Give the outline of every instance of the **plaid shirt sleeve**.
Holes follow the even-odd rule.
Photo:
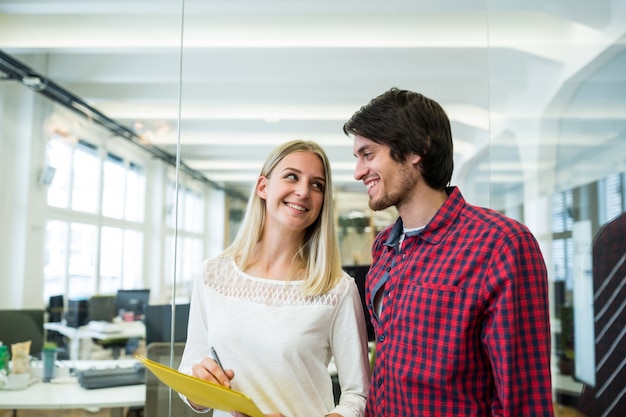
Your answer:
[[[498,401],[493,404],[492,414],[505,416],[542,415],[551,415],[551,374],[547,372],[550,368],[550,338],[547,277],[542,255],[534,238],[530,233],[526,232],[514,236],[497,249],[493,264],[489,270],[490,278],[487,282],[488,306],[482,334],[483,344],[492,367]]]

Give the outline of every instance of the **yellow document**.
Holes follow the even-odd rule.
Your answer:
[[[229,412],[233,411],[237,411],[252,417],[264,417],[264,415],[252,400],[242,393],[227,387],[195,377],[181,373],[176,370],[142,356],[136,357],[160,380],[177,392],[184,395],[191,401],[202,406]]]

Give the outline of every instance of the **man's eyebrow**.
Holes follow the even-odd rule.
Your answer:
[[[352,154],[354,155],[352,156],[357,157],[362,154],[372,146],[369,144],[365,144],[367,145],[364,145],[358,149],[357,148],[356,152]]]

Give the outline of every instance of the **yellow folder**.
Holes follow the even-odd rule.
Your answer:
[[[250,398],[240,392],[230,388],[192,376],[183,373],[142,356],[136,357],[161,381],[170,387],[175,391],[185,396],[191,401],[199,405],[229,412],[233,411],[237,411],[251,417],[264,417],[264,415]]]

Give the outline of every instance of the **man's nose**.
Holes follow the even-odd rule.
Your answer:
[[[364,165],[360,160],[357,160],[355,167],[354,174],[354,176],[355,180],[359,181],[364,177],[367,172],[367,168]]]

